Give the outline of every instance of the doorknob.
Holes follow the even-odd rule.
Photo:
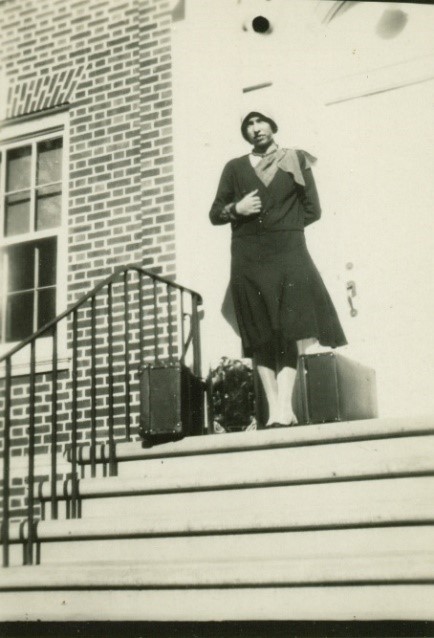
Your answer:
[[[350,280],[351,281],[347,281],[346,287],[347,293],[347,298],[350,308],[350,313],[351,317],[355,317],[359,314],[353,303],[353,299],[356,295],[357,294],[356,289],[356,285],[354,281]]]

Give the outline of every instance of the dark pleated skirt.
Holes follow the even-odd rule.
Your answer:
[[[345,345],[347,342],[334,306],[321,277],[308,252],[303,231],[270,231],[259,234],[242,237],[236,236],[232,238],[231,287],[237,319],[241,336],[244,356],[250,356],[273,339],[277,339],[279,343],[314,337],[323,345],[333,347]]]

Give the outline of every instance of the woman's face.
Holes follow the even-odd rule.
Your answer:
[[[270,124],[259,115],[253,115],[247,120],[246,127],[246,135],[249,141],[255,148],[262,149],[267,149],[273,141],[273,132]]]

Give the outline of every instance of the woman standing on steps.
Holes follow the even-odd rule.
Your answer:
[[[253,147],[250,154],[230,160],[224,168],[210,214],[210,221],[216,225],[231,223],[232,229],[230,286],[242,342],[244,356],[252,357],[257,368],[268,404],[268,419],[265,427],[280,427],[297,423],[292,408],[292,398],[298,354],[304,351],[307,344],[317,343],[335,348],[347,343],[331,299],[306,247],[304,227],[320,218],[321,210],[311,167],[314,158],[304,151],[278,147],[273,138],[278,128],[273,118],[263,111],[251,111],[242,119],[241,134]]]

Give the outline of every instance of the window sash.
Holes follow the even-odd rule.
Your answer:
[[[65,249],[65,218],[64,214],[67,194],[67,172],[65,162],[65,157],[67,153],[67,126],[63,125],[54,128],[42,130],[9,140],[0,143],[0,254],[2,265],[0,269],[0,305],[0,326],[1,330],[0,342],[9,348],[13,341],[6,341],[7,313],[8,301],[18,294],[27,293],[33,295],[33,319],[32,323],[33,331],[38,330],[38,300],[41,295],[51,295],[50,290],[54,290],[54,317],[59,311],[59,307],[63,306],[64,295],[60,284],[60,251]],[[53,285],[39,286],[20,291],[8,291],[8,274],[6,265],[8,248],[29,242],[35,242],[47,238],[56,238],[55,275]],[[7,196],[23,191],[6,191],[7,162],[7,154],[9,150],[31,145],[31,174],[30,191],[31,195],[30,210],[31,223],[29,232],[10,235],[5,235],[5,205]],[[61,138],[62,142],[60,160],[62,164],[61,171],[61,179],[47,180],[49,176],[45,173],[43,182],[37,184],[38,145],[47,141]],[[41,229],[36,229],[37,220],[38,194],[44,193],[54,189],[59,195],[60,209],[55,219],[56,225]]]
[[[31,139],[27,138],[17,141],[2,144],[0,151],[2,156],[0,164],[1,175],[0,180],[0,240],[2,244],[6,240],[16,241],[18,243],[38,232],[42,232],[47,229],[36,230],[37,216],[37,195],[39,190],[51,186],[59,186],[60,196],[62,202],[63,190],[63,179],[49,182],[37,183],[37,173],[38,145],[42,142],[62,138],[62,157],[64,157],[65,142],[64,133],[56,129],[50,133],[46,132],[34,135]],[[30,145],[31,151],[30,184],[28,188],[13,190],[6,190],[7,180],[6,182],[8,160],[8,152],[12,150],[22,148]],[[9,196],[30,191],[29,231],[10,235],[6,234],[6,201]],[[62,225],[62,209],[59,216],[59,224],[51,229],[52,234],[55,227],[56,229]]]
[[[45,242],[27,242],[30,259],[33,264],[33,270],[31,280],[25,283],[32,284],[31,287],[26,286],[15,289],[10,289],[11,282],[9,276],[11,265],[11,249],[4,250],[3,259],[3,279],[5,292],[2,306],[4,310],[2,318],[1,333],[3,343],[13,343],[15,340],[11,335],[10,313],[13,312],[14,300],[20,297],[26,298],[32,309],[31,332],[27,334],[20,335],[20,338],[25,338],[32,334],[44,325],[49,320],[56,316],[57,281],[57,265],[58,243],[57,238],[53,239],[50,247],[46,246],[46,249],[53,253],[53,247],[56,257],[56,267],[54,275],[54,283],[50,282],[52,276],[48,270],[48,283],[44,286],[40,264]],[[45,310],[40,308],[40,300],[41,296],[46,296],[49,291],[54,291],[54,312],[41,324],[40,316]],[[22,244],[16,244],[17,247]]]

